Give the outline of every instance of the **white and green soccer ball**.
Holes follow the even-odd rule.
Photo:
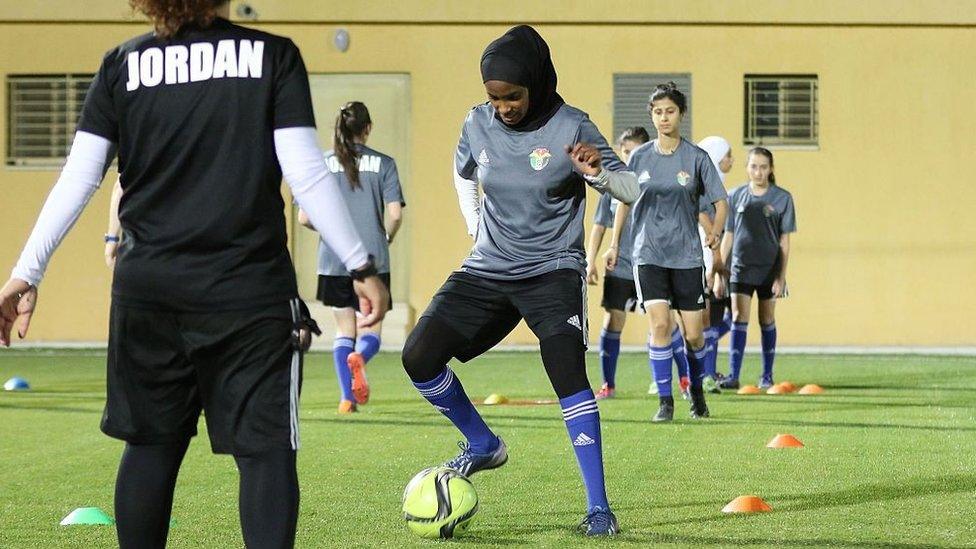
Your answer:
[[[466,531],[479,507],[477,492],[469,479],[454,469],[442,466],[438,466],[425,469],[414,476],[405,488],[402,501],[403,515],[411,531],[424,538],[437,538],[448,539],[462,534]]]

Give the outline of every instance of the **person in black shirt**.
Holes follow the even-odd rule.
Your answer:
[[[8,347],[13,326],[24,338],[37,300],[37,289],[51,255],[99,185],[117,150],[123,195],[118,209],[123,235],[114,272],[108,349],[107,400],[101,424],[103,432],[126,442],[116,483],[115,509],[120,547],[165,547],[176,476],[203,409],[213,452],[233,454],[240,472],[240,509],[244,543],[250,547],[290,547],[294,542],[299,497],[295,458],[299,443],[297,413],[301,368],[301,327],[308,324],[297,294],[295,275],[288,251],[280,183],[283,174],[296,200],[349,271],[368,327],[383,319],[389,297],[353,227],[335,177],[329,173],[317,143],[307,74],[298,49],[289,39],[232,25],[226,0],[134,0],[130,3],[151,18],[156,29],[108,51],[87,95],[70,154],[8,283],[0,291],[0,343]]]

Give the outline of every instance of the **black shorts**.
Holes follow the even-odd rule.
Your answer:
[[[588,343],[586,283],[576,270],[561,269],[530,278],[518,280],[493,280],[463,272],[454,272],[439,290],[422,316],[433,316],[444,322],[468,340],[466,347],[453,354],[457,359],[466,362],[494,347],[511,332],[522,318],[540,341],[555,335],[566,334],[581,338],[584,348]]]
[[[661,301],[668,302],[672,309],[686,311],[703,310],[705,306],[705,291],[704,268],[700,267],[689,269],[671,269],[654,265],[638,265],[638,300],[642,306],[649,301]]]
[[[759,285],[755,285],[742,282],[730,282],[730,292],[733,294],[741,294],[751,296],[755,293],[759,300],[769,300],[774,298],[772,287],[774,280],[769,280]]]
[[[107,366],[107,399],[101,423],[101,430],[108,435],[135,444],[161,444],[182,441],[196,434],[200,411],[204,410],[212,451],[244,456],[277,448],[298,449],[298,403],[302,372],[302,356],[293,333],[298,315],[298,299],[274,306],[251,310],[198,313],[147,310],[115,304],[111,306]]]
[[[347,276],[333,276],[319,275],[316,299],[325,305],[340,308],[352,308],[359,311],[359,300],[354,291],[352,278]],[[379,277],[389,291],[391,287],[390,273],[379,273]],[[393,308],[392,293],[388,305],[388,311]]]
[[[731,300],[729,296],[722,299],[718,299],[713,296],[710,296],[710,326],[719,326],[723,320],[726,309],[731,310]]]
[[[604,279],[601,307],[606,310],[615,310],[629,312],[635,312],[637,305],[637,293],[636,286],[633,280],[626,279],[607,275]]]

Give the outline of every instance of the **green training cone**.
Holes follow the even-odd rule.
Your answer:
[[[114,524],[114,520],[103,511],[96,507],[84,507],[76,509],[67,515],[59,524],[63,526],[68,525],[110,525]]]

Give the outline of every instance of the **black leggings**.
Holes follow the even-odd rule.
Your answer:
[[[426,316],[421,318],[417,325],[407,338],[402,354],[403,367],[413,382],[418,383],[429,382],[442,372],[449,360],[464,349],[469,344],[467,339],[440,319],[432,316]],[[586,373],[585,360],[585,349],[579,335],[557,334],[540,341],[540,349],[545,369],[558,398],[564,398],[590,388]]]
[[[189,442],[185,440],[177,443],[145,445],[127,444],[124,450],[117,477],[115,496],[116,527],[121,549],[161,549],[166,546],[175,485],[179,469]],[[299,494],[295,460],[296,452],[289,449],[277,449],[258,454],[235,457],[240,474],[240,517],[245,545],[251,549],[293,548],[297,521]]]

